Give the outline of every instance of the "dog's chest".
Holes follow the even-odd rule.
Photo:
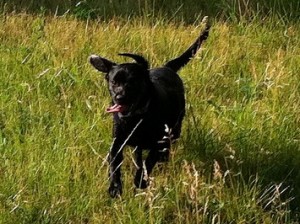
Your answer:
[[[164,137],[165,133],[165,126],[161,120],[159,119],[155,119],[154,120],[152,116],[143,116],[145,117],[140,117],[132,119],[124,120],[122,119],[118,121],[117,127],[118,131],[117,135],[121,135],[123,138],[127,139],[127,144],[134,147],[139,146],[143,148],[147,148],[151,147]]]

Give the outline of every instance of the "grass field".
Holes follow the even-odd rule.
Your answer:
[[[0,3],[0,8],[5,11],[11,11],[20,12],[25,11],[33,13],[39,13],[41,12],[49,14],[62,15],[71,14],[77,18],[83,19],[92,18],[100,18],[107,21],[115,17],[123,17],[127,18],[140,17],[147,18],[147,21],[156,20],[159,18],[168,21],[183,21],[186,23],[195,23],[204,15],[224,20],[236,20],[242,17],[247,19],[259,16],[262,17],[269,17],[275,15],[281,17],[279,19],[299,21],[300,17],[300,2],[297,0],[244,0],[213,0],[207,1],[185,0],[100,0],[38,0],[2,0]]]
[[[84,19],[69,14],[61,16],[2,11],[0,20],[0,223],[221,223],[299,223],[300,185],[300,22],[289,21],[277,14],[264,17],[257,16],[249,20],[243,17],[237,20],[228,21],[213,19],[210,37],[196,57],[180,73],[186,87],[187,113],[185,118],[182,137],[172,149],[172,157],[169,163],[155,169],[150,187],[144,191],[134,189],[133,176],[132,149],[127,149],[123,169],[124,191],[122,198],[110,199],[107,193],[108,182],[105,158],[111,142],[111,116],[104,112],[110,101],[103,75],[97,72],[88,64],[87,59],[90,54],[96,53],[122,63],[125,59],[116,55],[120,52],[140,53],[148,58],[153,68],[178,55],[190,45],[200,32],[200,23],[175,22],[161,17],[112,18],[107,21]]]

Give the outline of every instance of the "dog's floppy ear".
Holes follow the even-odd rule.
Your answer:
[[[135,54],[127,53],[119,53],[120,56],[123,56],[132,58],[139,64],[146,69],[149,69],[149,65],[147,60],[143,57],[139,55]]]
[[[89,57],[89,61],[93,66],[94,67],[98,70],[102,72],[107,73],[111,70],[112,66],[116,65],[116,63],[112,62],[107,59],[101,57],[97,55],[92,55]]]

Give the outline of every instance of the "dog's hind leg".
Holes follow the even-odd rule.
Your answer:
[[[147,173],[148,177],[151,173],[153,168],[158,161],[159,155],[159,153],[158,148],[151,148],[149,152],[145,162],[145,166]]]
[[[159,141],[158,146],[158,162],[165,162],[169,161],[169,157],[171,145],[171,139],[169,138],[164,138],[163,140]]]

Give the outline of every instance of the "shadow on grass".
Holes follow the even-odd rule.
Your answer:
[[[189,126],[187,133],[182,141],[184,142],[185,157],[190,161],[204,163],[206,168],[206,172],[211,173],[213,169],[216,160],[224,173],[229,172],[240,175],[249,187],[253,179],[257,176],[263,189],[269,189],[278,186],[278,190],[282,204],[289,203],[289,208],[291,211],[291,217],[296,220],[299,218],[300,212],[300,168],[300,164],[299,145],[295,142],[293,143],[288,141],[284,142],[279,142],[283,139],[270,139],[262,137],[258,133],[246,136],[235,138],[231,136],[223,136],[211,130],[205,129],[206,125],[194,120]],[[267,210],[271,205],[265,207]]]

